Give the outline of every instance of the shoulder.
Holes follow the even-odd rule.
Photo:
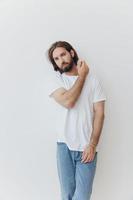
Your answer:
[[[93,72],[89,72],[88,76],[87,74],[87,78],[91,83],[95,84],[98,80],[99,79],[97,75]]]
[[[93,89],[100,87],[101,87],[101,81],[97,74],[93,72],[93,74],[91,71],[89,75],[88,73],[88,83],[89,81],[88,85]]]

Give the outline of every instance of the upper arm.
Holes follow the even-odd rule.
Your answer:
[[[93,104],[93,108],[94,112],[104,116],[104,110],[105,104],[105,100],[101,101],[98,102],[94,103]]]
[[[95,103],[106,100],[106,96],[100,81],[95,77],[94,79],[93,86],[93,103]]]

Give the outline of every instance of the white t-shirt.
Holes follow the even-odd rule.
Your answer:
[[[104,93],[101,85],[96,76],[89,72],[87,76],[83,87],[80,95],[73,108],[68,109],[64,107],[58,103],[56,102],[56,104],[58,104],[59,114],[56,118],[57,122],[56,123],[55,131],[57,135],[57,141],[60,142],[65,142],[70,150],[83,151],[85,146],[89,144],[90,138],[92,132],[93,114],[93,103],[101,101],[106,100],[106,97]],[[78,77],[79,76],[74,76],[66,75],[65,73],[61,74],[59,73],[61,72],[54,72],[54,74],[51,79],[49,85],[49,96],[57,89],[61,88],[62,87],[68,90],[72,87]],[[96,151],[97,150],[98,152],[99,145],[98,143]]]

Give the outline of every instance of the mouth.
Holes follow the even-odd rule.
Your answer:
[[[68,64],[69,63],[64,63],[63,66]]]
[[[67,64],[66,63],[62,65],[62,68],[66,67]]]

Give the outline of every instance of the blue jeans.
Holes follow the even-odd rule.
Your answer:
[[[90,200],[92,189],[93,181],[95,173],[97,160],[97,151],[96,153],[93,161],[85,163],[81,163],[81,159],[82,153],[81,151],[76,151],[70,150],[66,144],[62,142],[57,142],[57,149],[56,153],[57,161],[57,167],[60,185],[61,193],[62,200]]]

